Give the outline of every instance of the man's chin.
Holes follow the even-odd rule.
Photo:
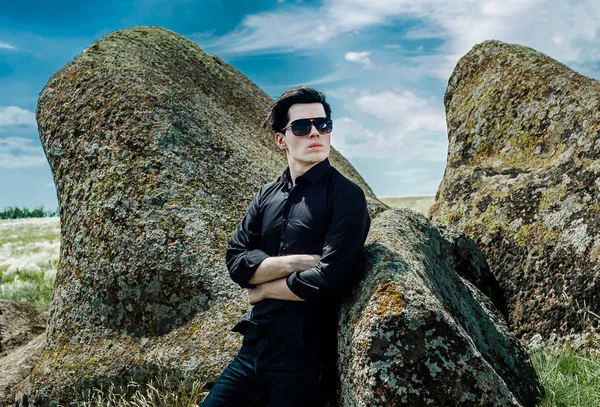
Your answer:
[[[311,162],[316,163],[323,161],[328,158],[328,155],[330,154],[323,152],[318,152],[318,154],[313,154],[309,157],[306,159]]]

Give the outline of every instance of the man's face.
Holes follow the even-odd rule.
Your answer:
[[[276,133],[276,141],[279,147],[287,151],[288,161],[290,165],[297,164],[304,166],[311,166],[326,159],[329,155],[330,151],[330,134],[320,134],[313,124],[310,132],[304,136],[295,136],[292,132],[291,128],[287,128],[284,132]],[[303,103],[301,104],[295,104],[290,107],[288,112],[289,120],[286,124],[286,126],[290,125],[294,120],[308,118],[326,118],[324,107],[321,103]]]

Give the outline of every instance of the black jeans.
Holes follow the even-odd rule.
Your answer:
[[[323,368],[323,364],[308,363],[302,367],[297,365],[287,368],[270,366],[269,359],[264,355],[268,340],[264,339],[251,343],[244,343],[232,362],[228,365],[219,377],[200,407],[317,407],[321,404],[317,400],[320,378]]]

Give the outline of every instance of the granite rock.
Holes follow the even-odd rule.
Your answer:
[[[0,406],[7,406],[14,398],[14,390],[17,384],[29,375],[33,367],[38,360],[45,346],[45,333],[48,315],[25,302],[6,300],[0,300]]]
[[[592,335],[591,342],[600,348],[600,342],[594,333],[600,323],[600,272],[599,268],[600,250],[600,82],[581,75],[547,56],[527,47],[488,40],[476,46],[459,61],[449,80],[444,100],[446,110],[449,144],[446,170],[429,213],[434,223],[451,225],[464,232],[480,246],[505,296],[510,326],[524,341],[538,333],[544,338],[574,334]]]
[[[32,339],[45,331],[47,322],[48,315],[42,312],[28,303],[20,301],[4,300],[0,298],[0,357],[6,356],[10,351],[27,343]]]
[[[539,394],[538,379],[525,351],[518,340],[508,329],[504,318],[486,296],[454,269],[454,241],[447,238],[423,216],[407,209],[393,209],[378,215],[373,222],[365,247],[366,273],[360,284],[342,310],[340,319],[338,368],[340,373],[339,406],[355,407],[400,406],[534,406]],[[470,258],[476,260],[473,265],[486,262],[477,246],[471,246]],[[478,270],[467,270],[469,274],[476,274]]]
[[[0,358],[0,406],[9,406],[14,405],[15,398],[15,394],[18,384],[24,380],[29,375],[41,356],[46,344],[45,339],[45,333],[41,333],[25,344],[12,350],[8,353]]]

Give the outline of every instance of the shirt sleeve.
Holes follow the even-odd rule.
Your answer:
[[[364,191],[357,186],[352,189],[350,194],[335,200],[333,205],[331,221],[325,240],[319,264],[314,268],[307,270],[294,272],[286,280],[289,289],[295,294],[306,301],[310,301],[325,296],[343,296],[351,289],[354,277],[355,264],[361,252],[369,230],[370,223]]]
[[[256,286],[248,282],[252,277],[261,263],[269,256],[261,249],[261,234],[260,199],[262,187],[252,201],[245,216],[237,227],[232,237],[228,243],[226,251],[226,265],[232,280],[243,288],[252,288]]]

